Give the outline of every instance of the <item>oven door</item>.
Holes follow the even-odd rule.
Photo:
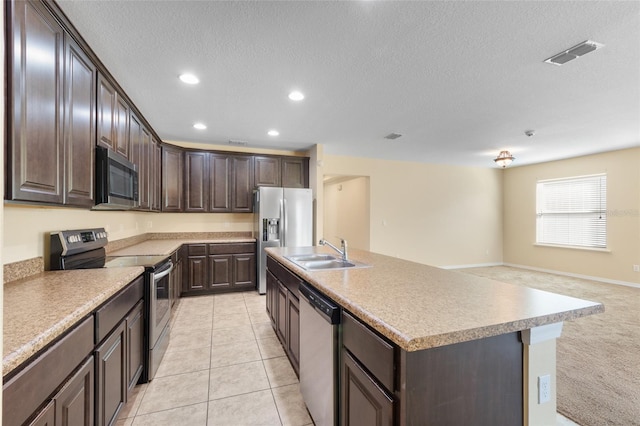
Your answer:
[[[150,292],[150,304],[149,308],[150,314],[150,340],[149,344],[151,348],[154,348],[160,336],[169,322],[171,313],[171,296],[172,284],[170,279],[173,268],[173,264],[170,259],[156,270],[151,274],[150,281],[151,285]]]

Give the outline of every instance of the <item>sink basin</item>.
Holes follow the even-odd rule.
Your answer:
[[[332,255],[324,254],[315,254],[310,254],[286,256],[286,258],[290,260],[297,265],[309,271],[330,270],[354,268],[358,268],[369,267],[369,265],[354,261],[344,261],[340,258]]]
[[[354,263],[342,261],[343,260],[334,259],[336,260],[316,261],[306,262],[305,266],[304,264],[305,269],[312,270],[335,269],[356,267]]]
[[[339,260],[335,256],[324,254],[310,254],[306,255],[292,256],[286,258],[291,259],[294,263],[301,262],[307,262],[324,261],[328,261]]]

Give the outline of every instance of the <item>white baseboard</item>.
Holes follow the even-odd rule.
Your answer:
[[[467,268],[484,267],[498,266],[502,266],[505,265],[501,262],[496,262],[492,263],[473,264],[461,265],[455,265],[439,266],[439,268],[446,269],[463,269]]]
[[[637,288],[640,288],[640,284],[618,280],[613,280],[600,277],[591,276],[579,274],[570,273],[566,272],[535,267],[524,265],[508,263],[503,263],[502,266],[507,266],[531,270],[565,276],[595,281],[612,284],[620,285]]]

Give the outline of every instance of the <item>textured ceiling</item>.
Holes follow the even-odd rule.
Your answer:
[[[489,167],[500,150],[509,149],[516,158],[515,166],[640,145],[640,1],[520,1],[326,2],[304,1],[266,2],[58,0],[61,7],[163,140],[226,144],[229,139],[247,141],[251,147],[297,150],[324,143],[326,153],[333,154]],[[587,39],[603,43],[605,47],[559,67],[542,61]],[[196,86],[183,85],[176,77],[186,70],[197,74],[202,82]],[[286,97],[293,88],[305,92],[306,100],[295,104]],[[404,135],[393,142],[383,138],[391,131]],[[209,126],[204,132],[191,128],[196,120]],[[279,129],[279,137],[267,136],[268,129]],[[535,129],[535,137],[524,136],[524,130]]]

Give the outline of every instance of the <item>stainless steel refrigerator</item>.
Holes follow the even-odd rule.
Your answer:
[[[264,187],[259,187],[254,193],[254,236],[257,241],[258,254],[257,258],[258,278],[257,289],[260,294],[264,294],[266,290],[266,254],[264,250],[267,247],[294,247],[313,246],[313,232],[312,189]]]

